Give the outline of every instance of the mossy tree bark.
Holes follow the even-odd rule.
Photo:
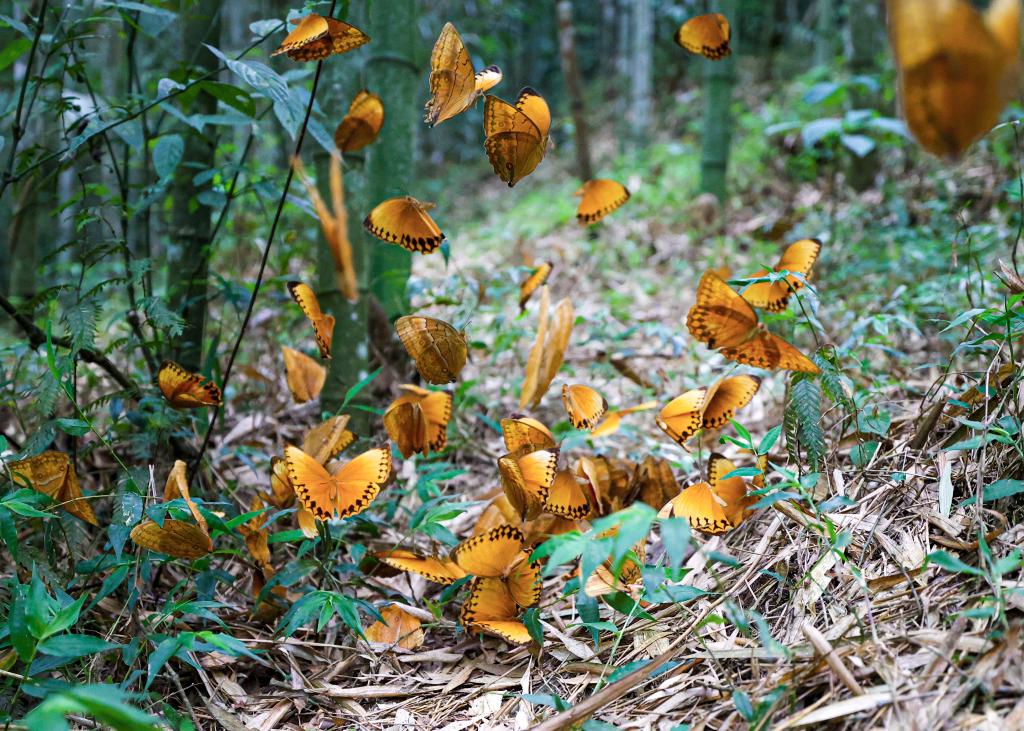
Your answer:
[[[731,44],[732,54],[719,61],[701,60],[704,67],[705,109],[702,140],[700,190],[714,195],[723,202],[726,196],[726,179],[731,141],[732,116],[731,112],[732,94],[736,76],[736,58],[738,51],[738,33],[734,25]],[[735,18],[736,0],[724,0],[719,5],[719,11],[729,18]]]

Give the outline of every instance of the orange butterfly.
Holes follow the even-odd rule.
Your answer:
[[[460,332],[444,321],[424,316],[403,316],[396,321],[395,325],[397,333],[408,353],[413,359],[420,374],[429,384],[440,385],[455,382],[466,362],[468,355],[468,345],[464,331]]]
[[[238,526],[239,531],[243,536],[247,547],[257,566],[272,570],[269,537],[270,532],[266,524],[267,518],[266,514],[261,514]],[[251,501],[250,512],[262,511],[265,506],[261,498],[256,494]]]
[[[536,91],[529,87],[523,87],[514,106],[493,95],[486,95],[484,115],[485,149],[496,175],[511,187],[535,170],[546,153],[550,126],[550,111],[546,102]]]
[[[787,247],[773,272],[786,271],[790,273],[782,280],[775,282],[756,282],[747,286],[742,292],[742,297],[753,306],[773,312],[777,312],[785,309],[792,293],[804,286],[821,249],[821,242],[816,239],[802,239]],[[761,269],[749,278],[765,277],[769,274],[769,270]]]
[[[721,379],[709,387],[702,387],[688,391],[677,397],[663,407],[656,420],[659,427],[682,447],[700,429],[717,429],[727,424],[737,411],[749,403],[758,390],[762,380],[758,376],[740,375]]]
[[[302,450],[313,457],[322,464],[335,457],[353,443],[356,437],[354,433],[347,428],[350,418],[348,414],[340,414],[330,418],[308,431],[303,440]]]
[[[384,110],[381,99],[378,95],[363,89],[353,99],[346,115],[336,129],[334,135],[335,144],[340,152],[349,153],[361,150],[376,140],[384,121]]]
[[[300,158],[296,155],[293,159],[293,166],[297,175],[305,188],[319,220],[326,241],[331,252],[339,288],[343,295],[351,302],[357,302],[359,298],[358,287],[351,246],[348,235],[348,216],[344,200],[344,187],[340,154],[331,153],[329,163],[329,168],[331,199],[331,208],[327,206],[317,189],[309,179]]]
[[[335,319],[333,315],[325,313],[321,310],[318,300],[312,288],[302,282],[292,281],[287,284],[289,292],[313,326],[315,338],[322,358],[331,359],[331,346]]]
[[[441,451],[447,443],[447,427],[452,411],[452,395],[442,391],[430,391],[411,384],[405,384],[401,386],[404,393],[390,404],[383,416],[384,425],[389,436],[398,446],[403,457],[407,458],[416,453],[425,454]]]
[[[631,595],[634,599],[638,599],[642,588],[638,585],[642,577],[642,569],[646,559],[646,539],[642,538],[632,548],[633,557],[628,555],[622,562],[617,577],[613,572],[614,565],[610,556],[588,579],[584,587],[584,593],[591,597],[603,596],[614,592],[623,591]],[[616,535],[618,531],[618,525],[598,534],[598,539]]]
[[[498,459],[498,464],[502,486],[506,496],[521,519],[532,520],[541,513],[548,498],[550,489],[554,481],[559,453],[557,449],[536,450],[527,445]]]
[[[466,628],[492,634],[515,644],[526,644],[532,640],[526,627],[518,618],[517,604],[510,586],[502,580],[497,578],[477,577],[470,584],[470,593],[463,605],[460,616],[461,621]]]
[[[524,310],[527,303],[535,291],[540,287],[545,284],[551,273],[553,268],[552,263],[543,263],[534,269],[521,285],[519,304],[521,313]]]
[[[432,96],[425,106],[425,122],[432,127],[457,115],[473,106],[477,99],[502,80],[502,71],[496,66],[489,66],[474,74],[472,61],[459,34],[451,22],[445,24],[433,48],[431,59],[430,87]]]
[[[599,516],[605,516],[627,507],[634,501],[635,491],[631,478],[635,465],[630,461],[599,456],[581,457],[578,461],[574,471],[577,476],[586,480],[586,487],[590,496],[590,501]]]
[[[950,158],[958,157],[997,123],[1004,105],[1015,92],[1020,43],[1020,0],[993,0],[983,15],[968,0],[888,0],[891,39],[899,74],[899,97],[908,128],[923,148],[934,155]]]
[[[222,395],[218,386],[211,381],[207,381],[203,376],[190,372],[175,362],[167,360],[162,363],[158,372],[158,384],[162,393],[171,406],[176,409],[197,408],[208,406],[218,406],[222,404]]]
[[[500,425],[502,430],[505,445],[510,453],[528,446],[534,449],[552,449],[557,446],[554,437],[548,428],[540,422],[529,417],[514,414],[513,416],[502,420]]]
[[[725,533],[741,524],[749,507],[754,501],[747,497],[747,488],[743,477],[724,477],[736,469],[732,462],[719,454],[711,454],[708,465],[708,482],[700,482],[687,487],[661,509],[659,517],[685,517],[693,529],[712,535]]]
[[[356,515],[368,507],[390,475],[392,464],[390,449],[384,448],[371,449],[356,457],[331,474],[317,460],[296,447],[290,445],[285,447],[285,462],[290,481],[302,505],[320,520],[340,519]]]
[[[396,604],[389,604],[380,611],[382,620],[376,622],[365,629],[364,633],[368,641],[401,647],[410,650],[420,647],[424,641],[424,633],[419,619]]]
[[[49,497],[63,509],[91,525],[98,526],[98,521],[89,502],[84,499],[74,466],[67,454],[57,451],[47,451],[28,459],[9,462],[3,474],[9,474],[17,485],[26,486]]]
[[[564,407],[574,428],[592,430],[597,426],[608,407],[607,401],[594,389],[588,386],[579,384],[564,384],[562,391],[562,399]]]
[[[571,470],[567,469],[557,470],[543,507],[544,511],[553,515],[572,520],[584,519],[591,511],[590,503],[583,487]]]
[[[286,346],[282,346],[282,352],[285,364],[287,384],[296,403],[305,403],[318,397],[326,380],[327,370],[310,356]]]
[[[581,198],[576,215],[579,225],[588,225],[598,222],[607,215],[622,206],[630,197],[629,191],[622,185],[614,180],[606,179],[593,179],[585,182],[574,195]]]
[[[719,60],[731,54],[731,49],[729,45],[731,37],[731,30],[728,20],[722,14],[712,13],[697,16],[689,19],[678,28],[674,37],[676,43],[691,53],[703,56],[711,60]]]
[[[679,486],[668,461],[648,455],[635,470],[632,478],[630,492],[634,493],[637,499],[655,509],[659,509],[679,492]]]
[[[386,565],[401,571],[410,571],[423,576],[432,582],[448,585],[467,576],[466,572],[453,560],[429,556],[425,557],[404,549],[393,549],[393,550],[374,553],[375,557]]]
[[[768,370],[789,370],[817,373],[821,370],[806,356],[787,342],[767,330],[749,303],[712,272],[708,271],[702,276],[697,291],[696,302],[689,312],[686,321],[690,334],[712,349],[717,349],[727,359]]]
[[[608,413],[603,421],[591,431],[591,438],[596,438],[613,434],[617,432],[620,427],[622,417],[626,415],[652,409],[657,406],[657,402],[653,401],[650,401],[613,412]]]
[[[386,200],[376,206],[364,220],[363,224],[365,229],[374,236],[384,241],[396,244],[409,251],[427,254],[434,252],[446,238],[428,213],[436,205],[422,202],[410,196],[402,196]]]
[[[275,56],[284,53],[293,60],[302,61],[323,59],[331,55],[345,53],[369,42],[371,38],[357,28],[347,23],[331,18],[311,13],[300,19],[293,19],[292,23],[298,25],[286,37],[280,46],[270,55]]]

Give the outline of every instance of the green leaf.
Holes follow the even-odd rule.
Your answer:
[[[29,39],[23,38],[17,38],[4,46],[0,51],[0,71],[8,67],[24,53],[31,48],[32,43]]]
[[[968,565],[958,558],[942,550],[931,552],[926,558],[926,563],[932,563],[948,571],[956,573],[964,573],[978,576],[982,576],[983,572],[979,568]]]
[[[383,365],[348,389],[340,409],[342,409],[361,391],[374,380],[376,379],[383,369]]]
[[[78,622],[79,617],[87,596],[84,594],[75,601],[59,610],[51,621],[46,626],[45,634],[40,638],[41,640],[64,631],[73,625]]]
[[[180,135],[174,134],[170,134],[159,137],[154,144],[152,153],[154,168],[158,176],[162,179],[170,178],[182,160],[184,152],[184,141]]]
[[[671,567],[675,568],[681,566],[691,542],[691,533],[688,521],[684,518],[667,518],[661,520],[660,534]]]
[[[69,728],[65,716],[69,714],[82,715],[92,717],[101,725],[121,731],[157,731],[161,728],[166,728],[160,720],[127,703],[128,696],[114,685],[91,684],[70,687],[50,695],[24,718],[23,725],[27,728],[43,731],[60,731]]]
[[[982,502],[988,502],[1008,497],[1024,492],[1024,480],[1012,479],[1000,479],[984,487],[982,494]],[[962,502],[960,506],[967,506],[976,503],[976,496],[972,496]]]
[[[58,418],[55,421],[57,427],[63,432],[72,436],[82,436],[88,433],[91,429],[90,424],[84,420],[72,418]]]
[[[69,633],[48,638],[39,644],[38,651],[44,654],[62,657],[72,658],[95,654],[114,649],[121,648],[120,644],[108,642],[97,636],[76,634]]]
[[[248,92],[232,84],[210,81],[204,81],[197,85],[199,89],[207,93],[229,106],[250,117],[255,116],[255,103]]]
[[[768,431],[759,444],[756,452],[760,455],[768,454],[777,441],[782,431],[782,425],[780,424]]]
[[[523,622],[527,629],[532,639],[539,645],[543,646],[544,636],[544,632],[539,617],[539,612],[538,608],[534,607],[526,611],[523,618]]]
[[[733,692],[732,698],[733,702],[741,716],[748,721],[754,721],[754,709],[748,694],[741,690],[737,690]]]

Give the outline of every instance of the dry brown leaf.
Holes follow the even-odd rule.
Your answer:
[[[541,295],[538,312],[538,324],[536,337],[528,357],[519,405],[522,409],[528,404],[534,406],[539,403],[541,395],[537,395],[541,374],[541,370],[546,338],[550,303],[550,295],[548,286],[544,285],[541,289]]]
[[[271,564],[269,542],[269,529],[265,526],[266,520],[266,514],[259,514],[238,527],[244,537],[247,548],[258,566],[265,568],[269,568]],[[265,506],[263,501],[258,495],[253,497],[250,508],[251,512],[263,510]]]
[[[320,221],[324,237],[330,249],[337,276],[339,290],[351,302],[357,302],[359,298],[358,288],[351,246],[348,236],[348,218],[344,200],[344,189],[341,156],[333,152],[330,161],[330,185],[333,211],[329,209],[317,189],[310,180],[300,159],[296,156],[293,162],[297,175],[304,186]]]
[[[211,537],[197,525],[174,519],[166,519],[162,526],[151,520],[146,520],[134,527],[130,534],[131,539],[141,547],[177,558],[193,560],[206,555],[213,549]]]
[[[16,484],[29,487],[48,496],[67,512],[97,527],[98,522],[90,504],[83,496],[74,467],[66,454],[50,450],[28,459],[8,463],[7,467]]]
[[[164,503],[180,498],[184,500],[196,522],[205,533],[209,533],[207,522],[190,495],[187,477],[187,464],[181,460],[176,460],[166,480],[163,497]]]
[[[420,620],[396,605],[392,604],[380,610],[383,621],[378,621],[366,628],[365,633],[367,639],[371,642],[382,643],[390,645],[396,644],[402,648],[412,650],[421,646],[424,641],[424,633],[422,629]]]
[[[297,403],[305,403],[318,397],[326,380],[326,369],[310,356],[286,346],[282,346],[282,351],[285,363],[287,383],[293,397]]]

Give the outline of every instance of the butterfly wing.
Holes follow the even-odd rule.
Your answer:
[[[433,205],[423,203],[409,195],[386,200],[376,206],[364,220],[363,224],[365,229],[374,236],[387,242],[396,244],[409,251],[428,254],[436,250],[446,238],[427,211]]]
[[[324,313],[321,309],[315,293],[311,287],[301,282],[291,281],[287,285],[289,292],[313,326],[315,338],[322,358],[331,359],[331,346],[335,319],[332,315]]]
[[[506,497],[521,519],[532,520],[540,514],[547,500],[557,464],[557,451],[541,450],[530,452],[531,447],[524,447],[517,451],[499,458],[498,463],[502,486]]]
[[[522,608],[528,608],[536,605],[539,601],[541,594],[541,562],[529,562],[529,551],[523,551],[513,563],[513,567],[506,578],[506,585],[515,603]]]
[[[476,80],[471,59],[459,34],[451,22],[445,25],[434,46],[431,57],[431,72],[429,82],[432,96],[425,106],[425,122],[430,126],[434,126],[468,109],[476,98]]]
[[[663,407],[655,421],[662,430],[681,446],[685,446],[686,442],[701,428],[701,416],[707,393],[707,389],[703,387],[685,392],[671,401]]]
[[[410,571],[423,576],[432,582],[448,585],[466,576],[466,572],[457,565],[453,560],[434,557],[422,557],[411,551],[400,549],[375,554],[376,558],[387,565],[402,571]]]
[[[495,635],[515,644],[524,644],[532,641],[525,625],[518,621],[516,604],[508,587],[501,578],[476,577],[471,581],[469,595],[462,607],[460,618],[465,627]]]
[[[521,416],[515,416],[501,420],[501,427],[506,447],[510,452],[515,452],[525,447],[532,449],[553,449],[556,445],[554,437],[548,428],[540,422],[529,417]]]
[[[588,180],[576,194],[581,197],[576,214],[578,222],[582,225],[589,225],[597,222],[613,211],[622,206],[630,197],[629,191],[622,185],[614,180],[606,179]]]
[[[384,119],[384,109],[379,96],[364,89],[359,92],[353,100],[347,113],[333,135],[339,151],[351,153],[362,149],[373,142],[377,137],[382,127]]]
[[[751,284],[743,290],[742,297],[753,306],[775,312],[785,309],[792,293],[803,287],[820,252],[821,242],[815,239],[803,239],[788,246],[775,269],[777,271],[788,271],[794,273],[786,276],[784,280],[776,282],[759,282]],[[762,270],[753,277],[765,276],[768,272]],[[795,276],[798,272],[802,277]]]
[[[305,403],[318,397],[326,380],[326,369],[312,358],[305,354],[286,346],[282,346],[282,352],[285,364],[287,384],[296,403]]]
[[[527,87],[521,91],[516,107],[492,95],[486,95],[484,113],[485,149],[496,175],[511,187],[517,182],[534,171],[543,158],[547,148],[547,130],[550,124],[550,115],[546,103],[535,91]],[[537,115],[536,120],[524,110]]]
[[[1003,43],[1019,32],[1019,3],[1015,0],[1017,29],[1000,30],[995,36],[983,17],[967,0],[892,0],[888,3],[891,39],[899,73],[901,107],[909,129],[924,149],[938,156],[956,158],[995,125],[1012,86],[1012,79],[1017,63],[1018,47],[1008,52]],[[1002,18],[1011,4],[1000,2],[989,7],[990,18]]]
[[[739,476],[725,478],[730,473],[736,470],[736,466],[732,462],[720,454],[715,453],[710,456],[708,464],[708,474],[709,482],[713,491],[723,503],[723,511],[733,528],[740,526],[744,517],[744,511],[747,505],[747,489],[745,480]]]
[[[447,323],[433,318],[418,316],[403,316],[396,321],[396,331],[407,351],[414,360],[420,375],[430,384],[441,385],[456,381],[468,357],[468,348],[464,335]]]
[[[742,375],[723,379],[716,383],[708,393],[708,397],[701,413],[701,425],[706,429],[719,429],[729,422],[738,410],[747,405],[759,389],[761,380],[758,376]]]
[[[503,74],[500,68],[496,65],[490,65],[475,74],[475,86],[476,96],[478,97],[487,91],[492,88],[502,80]]]
[[[673,516],[686,518],[693,529],[712,535],[722,534],[732,529],[732,524],[726,514],[724,508],[707,482],[701,482],[689,486],[683,490],[665,506],[659,514],[663,517]]]
[[[164,361],[158,372],[158,384],[162,393],[171,406],[178,409],[197,408],[208,406],[219,406],[222,402],[222,395],[218,386],[200,375],[189,371],[173,361]]]
[[[397,444],[402,455],[407,458],[417,453],[425,454],[428,446],[427,437],[427,423],[420,403],[406,396],[396,400],[388,407],[383,416],[383,423],[389,438]]]
[[[451,394],[443,391],[433,391],[424,396],[419,403],[426,421],[427,434],[426,438],[429,451],[436,452],[443,450],[447,443],[447,428],[451,417],[453,400]]]
[[[335,499],[335,512],[341,518],[357,514],[367,507],[390,477],[392,469],[392,458],[390,448],[383,447],[368,450],[347,463],[333,474],[332,478],[338,487]]]
[[[753,339],[734,347],[723,347],[718,350],[727,359],[767,370],[788,370],[812,373],[820,373],[820,369],[805,355],[786,341],[766,330],[761,330]]]
[[[520,289],[520,297],[519,301],[520,311],[524,310],[526,304],[536,290],[540,287],[545,284],[549,277],[553,268],[552,263],[544,263],[534,269],[531,273],[522,283]]]
[[[564,469],[556,472],[553,482],[543,507],[545,512],[572,520],[576,520],[586,517],[591,511],[590,505],[584,490],[570,470]]]
[[[588,386],[580,384],[564,384],[562,392],[562,398],[564,407],[574,428],[590,430],[595,428],[607,410],[608,405],[603,396],[594,389]]]
[[[701,55],[712,60],[719,60],[727,56],[732,52],[729,44],[731,36],[731,30],[728,20],[721,14],[713,13],[698,16],[691,18],[681,25],[675,35],[676,43],[691,53]]]
[[[322,464],[335,457],[353,443],[356,437],[347,427],[349,420],[349,415],[341,414],[328,419],[312,429],[306,434],[303,441],[302,450]]]
[[[452,553],[452,557],[462,570],[472,575],[486,577],[502,577],[506,575],[523,548],[524,534],[517,528],[507,524],[498,526],[482,534],[473,535],[458,545]]]
[[[695,304],[691,308],[687,316],[687,326],[691,335],[704,343],[712,349],[725,347],[741,343],[750,338],[759,323],[755,312],[746,301],[713,272],[707,271],[703,275],[698,285]]]
[[[301,60],[293,54],[304,48],[314,47],[318,53],[326,46],[326,39],[329,33],[329,27],[325,18],[315,13],[310,13],[298,21],[297,26],[289,33],[281,44],[270,56],[275,56],[285,53],[295,60]]]

